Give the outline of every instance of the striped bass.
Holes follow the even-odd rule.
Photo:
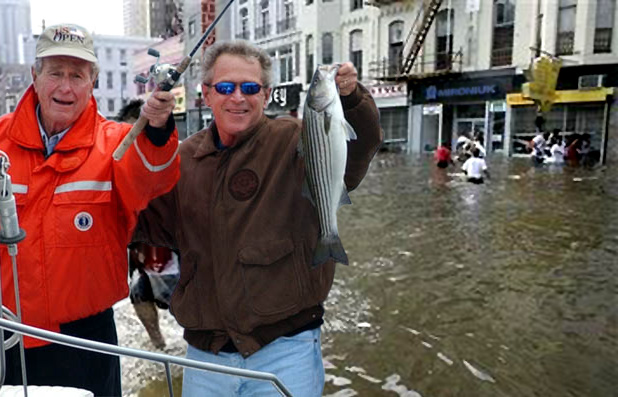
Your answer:
[[[348,259],[338,233],[336,212],[342,204],[351,204],[344,182],[344,176],[347,158],[347,140],[356,139],[355,131],[345,119],[335,80],[340,64],[334,65],[319,65],[313,76],[305,101],[299,150],[304,160],[306,176],[302,194],[309,199],[317,209],[320,227],[320,233],[311,266],[322,264],[332,257],[338,263],[348,264]]]

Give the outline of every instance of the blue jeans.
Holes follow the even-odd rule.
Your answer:
[[[199,361],[243,369],[271,373],[277,376],[295,397],[317,397],[322,395],[324,384],[324,369],[322,361],[320,336],[321,332],[320,327],[312,330],[308,330],[291,337],[280,337],[245,359],[241,354],[220,352],[217,355],[188,346],[186,358]],[[190,368],[184,368],[182,393],[183,397],[221,396],[275,396],[279,395],[271,382],[250,379]]]

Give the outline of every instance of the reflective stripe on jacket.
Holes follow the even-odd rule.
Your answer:
[[[144,134],[140,135],[121,161],[113,161],[112,153],[132,126],[111,121],[98,114],[96,101],[92,98],[83,113],[55,148],[54,152],[46,159],[35,112],[38,99],[31,85],[13,113],[0,117],[0,149],[8,154],[11,165],[8,172],[12,180],[20,226],[26,231],[26,239],[18,244],[17,263],[23,323],[58,332],[60,324],[84,318],[105,310],[128,295],[127,270],[127,246],[139,212],[152,199],[170,190],[179,178],[179,164],[177,130],[163,148],[154,146]],[[0,251],[3,303],[15,312],[12,266],[6,247],[2,244]],[[49,342],[26,338],[26,347],[42,346]]]

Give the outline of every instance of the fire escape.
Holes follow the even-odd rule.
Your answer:
[[[424,0],[425,5],[420,10],[403,44],[396,60],[389,60],[385,59],[381,61],[373,62],[371,69],[376,80],[391,81],[399,81],[408,79],[423,47],[426,38],[437,15],[443,0]],[[388,5],[396,2],[391,0],[373,0],[370,4],[378,7]],[[452,63],[450,58],[445,71],[444,69],[440,72],[450,71]],[[453,55],[449,53],[449,58]],[[392,63],[396,61],[396,65]]]

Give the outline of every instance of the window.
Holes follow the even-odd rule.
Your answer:
[[[94,85],[94,89],[98,89],[99,87],[99,79],[97,76],[97,78]]]
[[[594,44],[593,53],[611,53],[615,6],[615,0],[598,0],[597,3],[595,32],[594,37]]]
[[[393,21],[389,26],[389,46],[388,53],[389,75],[396,75],[400,73],[401,67],[402,54],[403,46],[403,35],[404,21]]]
[[[587,133],[591,135],[591,144],[593,148],[598,149],[601,147],[604,125],[603,124],[604,103],[596,103],[582,104],[578,103],[576,104],[557,104],[553,105],[550,112],[546,114],[545,131],[551,131],[555,128],[559,128],[566,139],[567,143],[573,134],[580,134]],[[511,128],[512,142],[512,153],[527,153],[527,144],[535,135],[534,130],[529,127],[534,125],[534,119],[537,115],[535,107],[529,106],[517,106],[512,108]]]
[[[307,84],[310,84],[313,76],[315,66],[314,65],[314,45],[313,38],[310,34],[306,39],[306,80]]]
[[[333,37],[332,33],[324,33],[322,36],[322,64],[329,64],[333,63]]]
[[[270,34],[269,11],[269,0],[263,0],[261,3],[261,7],[259,13],[258,26],[256,30],[256,38],[258,39],[263,38]]]
[[[120,49],[120,53],[119,51],[120,56],[120,60],[121,66],[124,63],[126,66],[126,60],[127,62],[126,55],[126,49]]]
[[[293,61],[292,48],[288,47],[281,50],[279,55],[281,56],[279,60],[280,64],[280,82],[288,82],[292,81],[293,77]]]
[[[113,89],[113,74],[111,71],[107,71],[106,74],[107,80],[106,78],[107,84],[107,89]]]
[[[121,72],[121,87],[122,89],[126,88],[127,84],[127,72]]]
[[[352,11],[363,8],[363,0],[350,0],[351,8],[350,7],[351,11]]]
[[[108,99],[107,103],[108,107],[108,111],[110,112],[114,112],[114,100],[112,99]]]
[[[436,18],[436,51],[435,70],[441,70],[450,69],[451,67],[453,43],[453,37],[454,15],[453,9],[446,9],[439,12]]]
[[[283,8],[280,12],[281,15],[277,25],[277,32],[280,33],[293,29],[295,22],[294,10],[292,0],[283,0]]]
[[[191,20],[188,25],[189,35],[190,37],[194,37],[196,32],[195,25],[196,25],[194,20]]]
[[[106,60],[111,61],[113,57],[112,56],[112,49],[110,48],[106,48],[105,50],[106,56]]]
[[[558,19],[558,27],[556,45],[556,55],[573,55],[574,43],[575,23],[577,7],[577,0],[559,0]]]
[[[237,36],[237,38],[242,39],[248,40],[249,38],[249,24],[248,9],[246,8],[242,8],[239,13],[240,14],[241,26],[241,31]]]
[[[362,55],[362,43],[363,35],[362,30],[355,30],[350,33],[350,60],[354,65],[357,70],[358,74],[358,80],[361,81],[362,79],[362,66],[363,62]]]
[[[306,4],[305,2],[306,5],[311,5],[313,2],[313,0],[306,0]]]
[[[494,22],[491,65],[494,66],[501,66],[510,65],[512,61],[513,40],[514,30],[515,4],[513,0],[494,0]]]

